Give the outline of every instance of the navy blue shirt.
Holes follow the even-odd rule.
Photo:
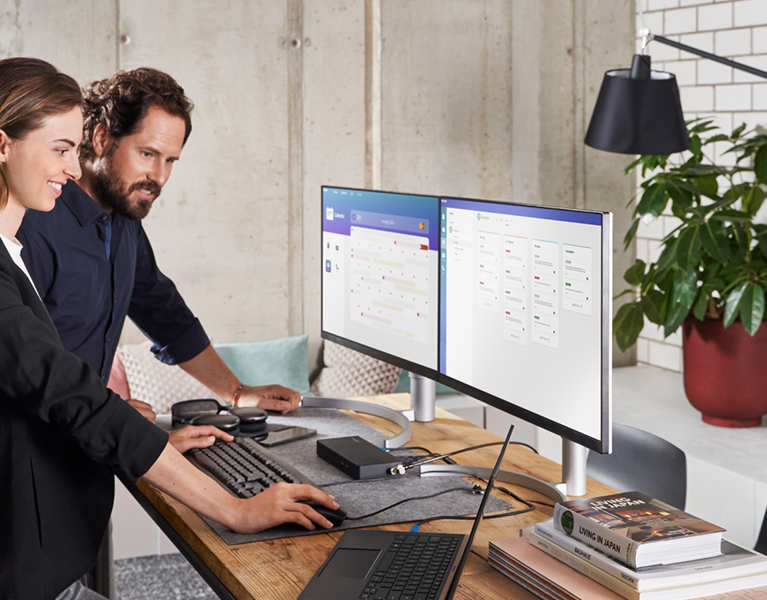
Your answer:
[[[154,342],[153,351],[160,360],[170,365],[193,359],[211,343],[199,322],[189,310],[172,281],[162,274],[157,266],[151,246],[140,221],[132,221],[113,213],[109,215],[75,183],[71,181],[65,185],[55,207],[50,213],[28,210],[16,238],[24,245],[22,256],[65,347],[90,364],[103,380],[107,381],[126,315]]]

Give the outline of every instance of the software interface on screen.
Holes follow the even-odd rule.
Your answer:
[[[601,439],[602,415],[602,328],[603,276],[601,271],[603,244],[602,214],[465,200],[441,198],[441,290],[440,373],[476,389],[516,405],[597,440]]]
[[[437,375],[438,283],[439,204],[438,198],[382,192],[323,187],[323,222],[322,245],[323,274],[322,297],[322,327],[324,332],[390,355],[393,363],[402,365],[400,358],[431,370]]]

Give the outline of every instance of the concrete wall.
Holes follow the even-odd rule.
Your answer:
[[[170,72],[195,102],[194,131],[169,182],[145,224],[162,268],[175,282],[215,342],[269,339],[306,332],[311,335],[313,358],[319,347],[319,185],[328,184],[498,199],[615,210],[617,238],[623,235],[624,200],[630,192],[614,157],[583,149],[583,132],[603,71],[630,59],[634,11],[610,0],[462,0],[449,3],[394,0],[184,1],[114,0],[0,0],[0,56],[31,55],[47,59],[83,83],[144,64]],[[128,323],[123,342],[138,342],[142,335]],[[625,258],[616,251],[617,265]]]

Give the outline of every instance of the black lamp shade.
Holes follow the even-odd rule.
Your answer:
[[[586,144],[597,149],[618,153],[652,155],[665,155],[689,149],[689,141],[684,121],[676,80],[674,74],[658,71],[645,72],[645,77],[633,78],[631,69],[618,69],[606,72],[585,139]]]

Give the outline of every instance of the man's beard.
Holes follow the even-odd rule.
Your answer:
[[[153,201],[140,198],[134,203],[130,202],[129,197],[136,189],[143,189],[152,192],[155,200],[161,193],[161,186],[150,180],[141,181],[133,184],[126,189],[126,184],[114,174],[114,168],[111,154],[106,157],[103,167],[94,173],[92,191],[101,204],[112,208],[114,212],[130,220],[138,221],[146,217],[152,206]]]

